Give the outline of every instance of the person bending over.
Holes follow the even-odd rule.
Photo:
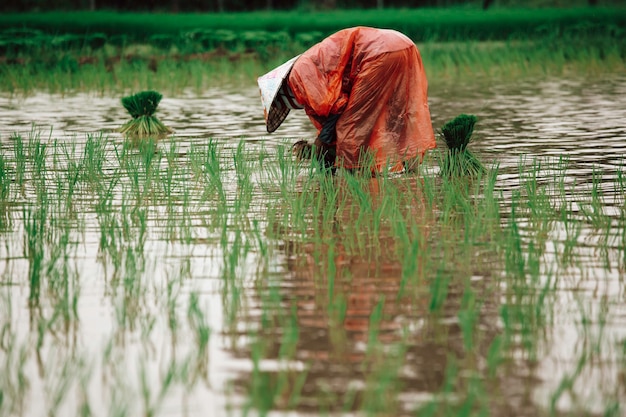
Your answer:
[[[291,109],[303,109],[319,132],[312,148],[305,142],[297,142],[294,148],[303,157],[310,151],[312,155],[321,156],[326,165],[351,170],[368,169],[375,173],[387,169],[396,172],[406,168],[415,168],[422,160],[427,151],[436,147],[427,96],[427,80],[419,51],[413,41],[398,31],[361,26],[338,31],[307,50],[266,74],[258,78],[267,132],[274,132],[286,118]]]

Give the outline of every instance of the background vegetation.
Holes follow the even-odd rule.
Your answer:
[[[586,6],[587,2],[575,2],[579,7],[537,7],[541,5],[559,3],[534,1],[535,7],[503,7],[501,1],[485,11],[479,2],[440,8],[396,8],[317,11],[300,7],[291,10],[211,13],[168,13],[101,10],[8,12],[0,14],[0,89],[13,92],[45,88],[60,91],[86,89],[103,91],[115,88],[130,92],[137,89],[179,89],[192,85],[200,89],[237,78],[247,84],[268,69],[305,50],[331,33],[346,27],[361,25],[396,29],[410,36],[419,46],[429,73],[436,72],[439,77],[508,74],[514,78],[523,73],[540,71],[561,74],[575,68],[575,72],[623,71],[626,54],[626,8],[602,4],[594,7]]]
[[[241,33],[247,31],[264,31],[293,36],[299,33],[316,32],[326,35],[342,28],[359,25],[394,28],[405,33],[415,41],[438,40],[501,40],[515,38],[536,38],[548,35],[607,35],[622,39],[626,22],[626,8],[593,8],[585,7],[561,9],[557,8],[543,9],[495,8],[485,12],[478,8],[456,7],[452,8],[364,10],[345,10],[303,13],[299,11],[239,13],[211,13],[195,14],[100,12],[51,12],[7,13],[0,16],[0,30],[4,31],[4,38],[19,38],[24,29],[36,29],[51,35],[61,35],[66,34],[113,37],[118,41],[137,41],[177,39],[193,40],[217,30],[229,30],[253,42],[265,40],[257,33]],[[223,36],[224,43],[228,40],[229,36]]]
[[[141,10],[179,12],[177,11],[212,12],[268,10],[310,10],[314,9],[322,10],[369,8],[401,7],[405,8],[428,7],[443,7],[463,5],[473,6],[478,5],[483,8],[488,8],[494,6],[569,7],[574,6],[589,5],[616,6],[624,3],[620,0],[227,0],[189,0],[185,1],[175,0],[144,0],[129,2],[121,0],[22,0],[17,2],[6,2],[0,6],[0,10],[11,11],[53,10],[57,9],[72,10],[101,10],[105,9],[126,10]]]

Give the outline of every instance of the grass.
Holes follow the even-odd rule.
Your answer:
[[[34,63],[1,66],[0,73],[2,92],[15,95],[29,95],[36,91],[67,94],[78,91],[91,91],[98,94],[127,95],[139,90],[154,89],[168,96],[175,96],[188,88],[199,94],[212,87],[228,85],[238,87],[248,87],[255,84],[256,77],[306,49],[302,47],[280,50],[267,61],[259,60],[256,55],[237,55],[233,60],[227,56],[208,59],[192,58],[187,61],[181,61],[174,57],[163,56],[155,65],[153,59],[155,51],[149,51],[131,61],[121,61],[108,68],[104,63],[83,64],[70,71],[58,65],[47,67]],[[624,47],[610,38],[589,42],[572,39],[547,38],[542,40],[470,42],[456,43],[427,42],[418,44],[431,85],[443,82],[469,82],[478,78],[503,79],[552,76],[566,76],[573,73],[594,77],[622,71],[624,67]]]
[[[6,14],[0,17],[0,55],[5,65],[0,66],[0,89],[6,93],[25,94],[41,89],[53,92],[94,91],[127,95],[151,88],[168,95],[177,94],[189,87],[200,93],[211,87],[227,84],[239,86],[255,85],[256,77],[308,48],[336,30],[353,25],[367,25],[397,29],[411,37],[418,45],[431,83],[450,79],[462,82],[481,77],[487,78],[554,75],[580,73],[597,76],[607,72],[623,72],[625,51],[621,27],[626,19],[624,8],[523,9],[494,9],[487,12],[472,8],[340,11],[331,13],[298,13],[292,12],[185,15],[116,13],[42,13]],[[118,33],[125,33],[123,40]]]
[[[93,389],[109,396],[109,412],[117,415],[139,410],[148,415],[157,415],[166,403],[186,392],[202,392],[212,370],[211,343],[221,332],[234,356],[252,358],[253,370],[233,380],[235,392],[244,396],[244,408],[265,413],[274,409],[359,410],[370,416],[389,409],[400,415],[408,407],[418,415],[483,415],[507,406],[508,393],[502,383],[530,384],[516,375],[513,360],[540,361],[562,293],[577,298],[582,316],[578,337],[590,346],[553,392],[551,405],[537,415],[553,414],[562,395],[575,394],[584,374],[595,369],[595,361],[616,357],[605,335],[594,333],[607,316],[593,317],[594,301],[568,291],[568,280],[597,268],[624,269],[623,243],[624,214],[610,216],[603,213],[605,181],[596,173],[587,188],[564,184],[568,161],[540,161],[519,165],[520,187],[507,202],[498,194],[497,167],[475,178],[412,176],[362,177],[340,172],[335,177],[324,174],[314,161],[294,161],[287,148],[279,148],[276,154],[244,144],[229,149],[214,141],[182,150],[176,140],[148,141],[137,147],[100,135],[90,135],[83,142],[13,137],[10,145],[23,144],[23,150],[2,153],[5,174],[20,181],[11,182],[3,200],[11,203],[6,210],[4,263],[16,263],[9,285],[2,285],[2,297],[15,297],[18,288],[28,288],[29,308],[10,303],[3,314],[3,340],[11,348],[0,356],[7,372],[2,373],[0,415],[10,414],[39,391],[13,377],[38,378],[24,368],[36,351],[57,352],[55,361],[42,362],[51,388],[42,393],[48,411],[56,415],[78,406],[85,414],[98,407]],[[84,304],[91,302],[94,289],[108,312],[105,348],[89,352],[78,346],[79,357],[93,356],[95,366],[58,350],[71,332],[84,332],[90,319]],[[39,344],[27,345],[12,323],[24,308],[39,311]],[[406,402],[399,394],[424,381],[405,372],[433,372],[434,381],[419,389],[432,395],[424,402]],[[580,260],[587,248],[579,243],[580,236],[597,234],[606,259],[599,263]],[[363,385],[329,386],[324,368],[340,381],[363,380]],[[432,353],[433,365],[413,363],[424,347]],[[561,205],[573,196],[585,210],[576,214]],[[616,310],[618,299],[606,292],[604,310]],[[620,394],[605,395],[607,410],[615,410]],[[623,174],[613,176],[610,189],[623,189]],[[148,353],[137,358],[127,356],[132,347]],[[98,265],[96,275],[80,273],[89,265]],[[209,292],[202,280],[219,284]],[[565,249],[547,252],[551,242]],[[222,311],[209,307],[217,301]]]
[[[57,36],[53,41],[62,46],[76,44],[97,47],[110,40],[121,42],[144,42],[151,38],[155,41],[170,42],[184,36],[189,40],[200,39],[208,46],[211,41],[239,43],[282,40],[280,36],[273,40],[269,34],[279,33],[292,38],[298,34],[319,33],[324,36],[346,27],[362,25],[398,29],[417,41],[422,42],[429,40],[501,40],[516,37],[530,38],[543,35],[547,32],[561,32],[592,33],[610,30],[619,32],[626,20],[626,12],[623,7],[606,7],[532,8],[496,7],[484,13],[479,7],[465,7],[368,10],[339,10],[328,12],[278,11],[266,12],[173,14],[165,13],[130,13],[103,11],[93,12],[54,12],[4,13],[0,19],[0,30],[18,30],[21,37],[38,34],[37,30]],[[77,36],[90,35],[84,40]]]

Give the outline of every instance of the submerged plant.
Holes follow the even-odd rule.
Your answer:
[[[125,97],[121,100],[123,105],[133,118],[133,119],[125,123],[119,130],[123,134],[130,138],[135,138],[162,137],[172,132],[172,130],[164,125],[154,114],[159,103],[162,98],[161,94],[155,91],[144,91],[133,95]]]
[[[449,151],[445,153],[440,166],[442,175],[451,176],[456,176],[469,175],[474,176],[486,171],[485,167],[467,147],[471,140],[471,138],[477,118],[476,116],[472,115],[461,114],[443,125],[441,129],[441,133]]]

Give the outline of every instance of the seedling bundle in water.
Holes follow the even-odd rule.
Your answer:
[[[467,147],[470,142],[474,127],[477,120],[477,116],[471,115],[461,114],[445,124],[441,129],[441,133],[448,148],[448,150],[442,159],[440,167],[442,175],[451,176],[460,176],[467,175],[474,176],[486,171],[485,167]]]
[[[122,126],[119,131],[128,137],[133,138],[139,138],[158,137],[165,136],[173,131],[164,125],[154,114],[159,103],[162,98],[161,94],[155,91],[145,91],[129,96],[125,97],[121,100],[123,105],[133,118]]]

